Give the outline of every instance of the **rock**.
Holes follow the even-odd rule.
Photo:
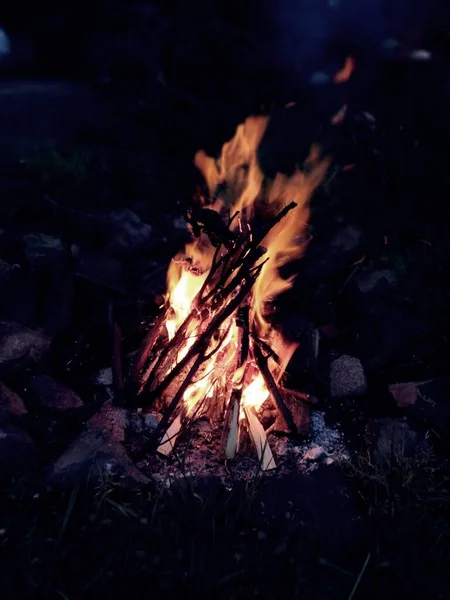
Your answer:
[[[19,476],[27,472],[33,470],[36,466],[36,457],[37,455],[36,448],[30,436],[18,428],[10,425],[2,425],[0,428],[0,474],[5,475]]]
[[[360,273],[354,276],[352,280],[352,283],[361,294],[370,294],[375,293],[379,294],[392,289],[398,285],[398,278],[396,272],[390,269],[380,269],[375,271]]]
[[[0,382],[0,422],[5,422],[9,421],[10,417],[20,417],[28,413],[25,405],[22,399],[14,391],[7,387],[4,383]]]
[[[66,487],[85,481],[90,477],[95,479],[104,477],[106,473],[120,478],[122,483],[130,487],[135,487],[149,483],[149,479],[142,474],[134,465],[123,446],[98,430],[88,430],[80,435],[71,445],[55,462],[51,467],[47,476],[47,480],[50,485]]]
[[[412,421],[405,417],[396,419],[394,418],[382,418],[370,420],[366,428],[366,438],[372,458],[378,462],[390,464],[392,460],[400,462],[406,458],[410,458],[420,454],[424,454],[430,452],[430,447],[426,438],[423,433],[414,428]]]
[[[347,355],[343,355],[332,361],[330,367],[330,389],[332,397],[336,398],[340,398],[365,395],[367,389],[367,385],[365,373],[361,362],[358,358]]]
[[[330,248],[334,254],[346,255],[351,253],[358,248],[362,241],[363,237],[362,231],[356,226],[349,224],[338,230],[333,236],[330,242]]]
[[[0,292],[3,294],[16,273],[17,269],[21,268],[17,265],[11,265],[7,262],[1,259],[0,260]]]
[[[77,247],[73,245],[72,254],[77,258],[76,267],[76,271],[81,277],[99,284],[114,290],[125,290],[125,279],[123,267],[119,261],[113,258],[99,254],[91,253]]]
[[[109,367],[102,369],[96,374],[92,380],[93,385],[109,387],[113,384],[113,376],[112,369]]]
[[[108,216],[109,247],[111,251],[120,253],[132,251],[145,246],[152,242],[153,235],[152,228],[141,220],[138,215],[129,209],[124,208],[111,211]]]
[[[20,370],[37,364],[45,358],[49,351],[51,342],[51,338],[42,332],[37,330],[33,330],[14,322],[8,321],[2,321],[0,324],[0,371],[7,372]]]
[[[114,406],[111,401],[107,401],[97,413],[87,421],[86,426],[87,430],[96,431],[108,436],[112,441],[119,442],[123,442],[125,439],[125,431],[127,423],[127,415],[125,409]]]
[[[152,434],[155,430],[160,421],[160,416],[157,415],[153,413],[148,413],[144,415],[144,428],[147,433]]]
[[[7,34],[3,28],[0,28],[0,61],[9,55],[10,55],[11,51],[11,43],[9,38]]]
[[[439,438],[446,439],[450,425],[450,378],[442,378],[418,382],[399,383],[390,385],[389,390],[393,396],[398,406],[404,410],[407,416],[410,416],[423,423],[437,434]]]
[[[55,260],[59,260],[65,249],[61,240],[56,237],[42,233],[28,233],[23,238],[24,251],[27,258],[32,265],[41,262],[51,262]]]
[[[70,388],[64,384],[45,375],[33,377],[30,382],[30,390],[42,406],[54,410],[63,411],[81,408],[84,404],[77,394]]]
[[[389,390],[393,396],[399,408],[404,408],[414,406],[419,396],[419,392],[418,383],[412,382],[407,383],[398,383],[389,385]]]

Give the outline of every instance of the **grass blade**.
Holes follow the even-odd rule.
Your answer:
[[[362,578],[370,560],[371,556],[371,552],[369,552],[364,563],[360,572],[356,580],[352,590],[348,599],[349,600],[353,600]]]

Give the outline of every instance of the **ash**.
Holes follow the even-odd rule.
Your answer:
[[[179,438],[176,448],[168,458],[153,454],[149,455],[136,466],[160,487],[169,487],[187,479],[219,478],[226,487],[230,488],[240,481],[250,481],[262,475],[269,478],[275,478],[295,474],[309,474],[322,465],[336,464],[345,460],[348,456],[342,434],[338,428],[327,426],[324,412],[314,412],[312,416],[311,439],[303,442],[272,434],[268,436],[269,444],[274,456],[277,468],[264,473],[260,470],[256,454],[251,446],[242,450],[233,461],[224,461],[219,454],[221,435],[221,428],[212,426],[209,422],[203,419],[196,422]]]

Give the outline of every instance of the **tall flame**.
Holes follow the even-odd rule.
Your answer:
[[[259,337],[269,336],[270,328],[264,317],[264,303],[289,289],[293,283],[293,277],[284,280],[278,271],[286,264],[301,257],[306,243],[305,235],[309,217],[309,200],[326,173],[330,160],[322,157],[317,146],[313,146],[302,170],[298,170],[290,177],[279,173],[271,182],[266,179],[258,162],[257,151],[268,125],[269,117],[249,117],[245,122],[237,127],[234,137],[223,146],[221,156],[216,160],[200,150],[195,157],[195,163],[205,179],[209,192],[210,208],[218,212],[226,209],[231,213],[240,212],[241,222],[249,223],[255,214],[255,209],[274,215],[293,202],[297,205],[269,231],[262,243],[267,250],[265,257],[270,258],[264,264],[253,288],[250,304],[250,315],[251,327],[257,330]],[[167,276],[168,287],[167,296],[172,311],[166,321],[168,337],[172,339],[178,328],[191,311],[194,299],[204,282],[211,264],[214,249],[205,235],[186,246],[185,253],[198,268],[189,270],[180,262],[172,261]],[[210,359],[201,377],[188,387],[184,395],[185,408],[191,412],[199,401],[213,397],[214,376],[233,368],[237,346],[238,328],[232,315],[223,326],[228,331],[219,351]],[[257,370],[249,380],[243,381],[243,370],[239,369],[229,383],[233,386],[243,386],[242,406],[258,409],[269,396],[263,377]],[[186,354],[193,341],[188,339],[181,354]],[[293,347],[286,345],[287,354],[292,355]],[[287,361],[288,355],[281,360]]]

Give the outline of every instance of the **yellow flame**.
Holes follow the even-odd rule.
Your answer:
[[[298,170],[290,177],[278,173],[273,181],[266,181],[258,162],[257,150],[268,126],[269,117],[249,117],[245,122],[237,127],[234,137],[223,146],[220,158],[216,160],[200,150],[195,157],[195,163],[203,175],[208,187],[212,209],[220,212],[224,206],[231,212],[240,211],[242,216],[249,222],[254,214],[256,204],[273,217],[292,201],[297,205],[271,229],[261,244],[268,250],[265,256],[270,258],[263,266],[252,292],[250,317],[251,325],[261,337],[269,334],[270,329],[263,316],[264,303],[289,289],[293,283],[293,278],[283,280],[278,270],[291,261],[301,257],[306,243],[305,237],[309,214],[309,200],[325,174],[330,162],[328,158],[322,158],[318,147],[313,145],[303,170]],[[236,360],[236,352],[238,345],[238,328],[232,315],[224,325],[219,337],[228,331],[219,351],[211,353],[211,357],[204,366],[204,374],[202,378],[189,386],[183,397],[186,409],[191,412],[202,399],[211,399],[214,395],[214,382],[224,375],[230,377],[231,386],[243,386],[242,406],[258,409],[269,396],[263,377],[258,371],[244,383],[245,365],[231,373]],[[186,246],[185,253],[196,273],[185,269],[186,261],[172,261],[168,271],[167,284],[167,299],[173,311],[165,323],[170,340],[192,309],[193,301],[204,282],[211,264],[214,250],[207,236],[202,233],[200,237]],[[284,344],[274,339],[282,356],[277,371],[278,379],[297,344]],[[198,321],[187,338],[177,358],[185,356],[199,331]]]
[[[262,376],[259,372],[258,374],[251,383],[245,386],[242,395],[242,406],[253,407],[257,410],[261,407],[264,402],[268,399],[269,393],[266,386]]]

